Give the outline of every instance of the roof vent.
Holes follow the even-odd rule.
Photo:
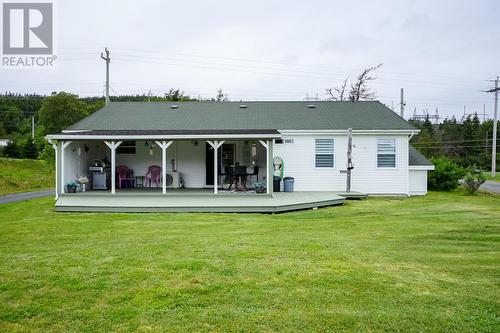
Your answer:
[[[308,104],[307,107],[311,109],[314,108],[316,108],[316,105],[312,104]]]
[[[243,109],[248,107],[247,106],[246,104],[240,104],[240,106],[239,107]]]
[[[176,104],[172,105],[169,107],[172,109],[178,109],[178,105],[174,105]]]

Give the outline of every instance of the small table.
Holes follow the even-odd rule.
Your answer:
[[[139,187],[143,188],[144,186],[144,176],[135,176],[135,187]]]

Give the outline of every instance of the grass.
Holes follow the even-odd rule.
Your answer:
[[[18,159],[0,158],[0,195],[38,190],[50,188],[54,186],[54,173],[53,166],[42,160]]]
[[[363,201],[350,201],[344,206],[274,215],[244,214],[132,214],[54,213],[52,198],[0,205],[0,332],[162,332],[166,331],[261,332],[279,331],[292,332],[378,331],[499,332],[500,266],[500,196],[481,194],[469,196],[453,191],[408,199],[373,198]]]
[[[491,172],[483,172],[484,177],[485,175],[486,180],[498,182],[500,182],[500,173],[497,172],[495,175],[495,177],[492,177]]]

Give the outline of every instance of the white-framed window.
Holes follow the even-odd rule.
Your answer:
[[[396,139],[377,139],[377,167],[382,168],[392,168],[396,167]]]
[[[315,139],[315,166],[321,168],[334,168],[334,139]]]

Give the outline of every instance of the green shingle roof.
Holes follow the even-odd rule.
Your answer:
[[[409,165],[412,166],[431,166],[434,164],[430,161],[418,151],[413,147],[410,144],[409,149]]]
[[[293,101],[291,102],[142,102],[113,102],[72,126],[66,130],[99,130],[103,131],[128,130],[239,130],[273,129],[284,130],[343,130],[349,128],[357,130],[415,130],[413,126],[378,101],[350,102],[333,102],[321,101],[309,102]],[[242,103],[247,108],[239,108]],[[171,108],[175,104],[178,108]],[[309,108],[312,103],[315,107]]]

